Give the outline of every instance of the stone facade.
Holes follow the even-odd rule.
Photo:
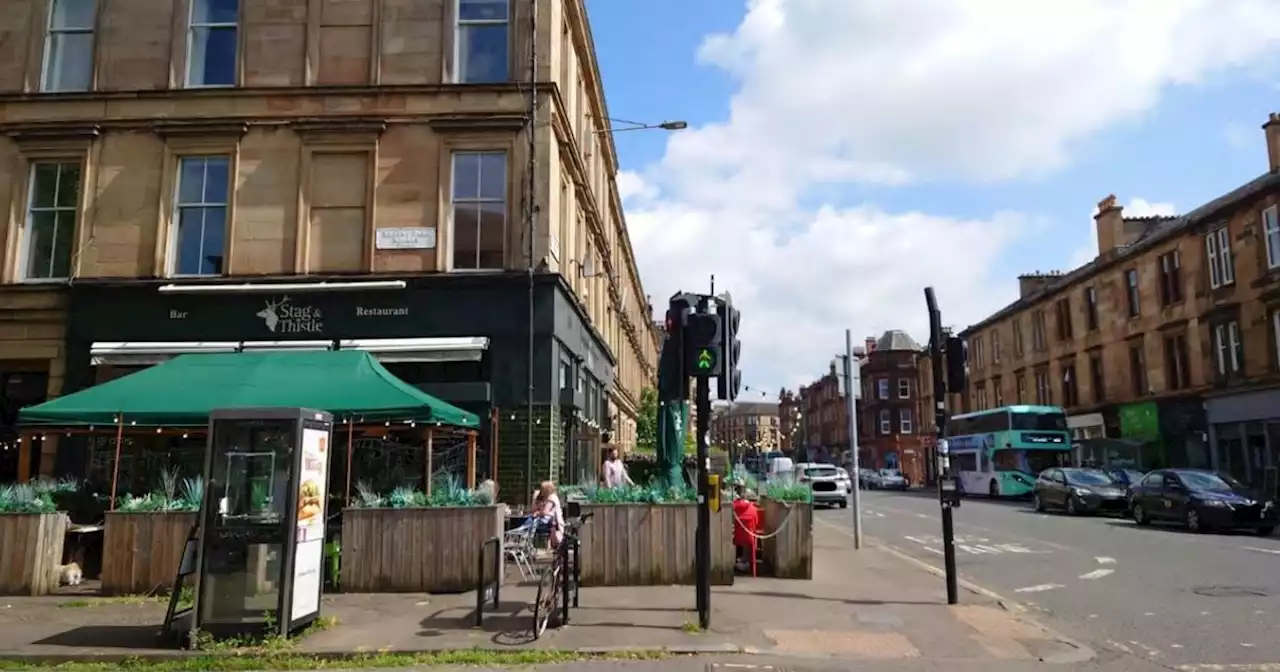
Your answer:
[[[0,4],[0,309],[13,312],[16,344],[0,353],[0,372],[36,367],[48,374],[48,395],[61,392],[60,308],[67,283],[145,279],[185,281],[193,269],[209,279],[360,278],[452,273],[507,274],[529,269],[562,276],[577,309],[612,361],[606,419],[595,426],[616,441],[633,443],[640,390],[655,384],[657,344],[614,179],[618,166],[583,1],[509,2],[507,14],[485,17],[507,29],[506,50],[470,66],[454,59],[459,32],[469,29],[454,0],[243,0],[235,14],[191,22],[190,0],[103,0],[92,17],[63,17],[55,0],[6,0]],[[182,187],[183,168],[212,157],[225,169],[226,195],[200,205],[217,209],[223,223],[193,258],[198,268],[184,268],[181,215],[191,204]],[[471,178],[457,176],[460,153],[501,156],[501,173],[492,194],[466,195],[489,228],[465,236],[454,225]],[[56,71],[45,56],[67,20],[90,36],[72,64]],[[59,214],[45,214],[32,198],[55,179],[37,176],[36,165],[58,168]],[[51,251],[34,251],[33,220],[58,217],[63,224]],[[231,46],[224,72],[211,64],[218,52],[200,48],[218,31]],[[537,43],[538,72],[527,70],[531,39]],[[537,36],[528,33],[530,7],[537,6]],[[526,120],[532,99],[537,107],[532,139]]]

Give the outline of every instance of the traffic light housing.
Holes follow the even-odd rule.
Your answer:
[[[691,377],[715,377],[721,374],[723,362],[722,347],[723,343],[720,314],[696,313],[688,316],[684,332],[685,372]]]
[[[957,336],[948,336],[945,341],[944,355],[946,371],[946,388],[949,393],[959,393],[964,391],[968,384],[968,365],[967,344],[965,340]]]
[[[670,301],[664,323],[666,334],[659,357],[658,396],[660,402],[678,402],[687,400],[689,395],[688,376],[685,371],[683,337],[686,323],[693,307],[684,295],[676,295]]]
[[[741,344],[738,338],[740,313],[733,305],[730,296],[726,293],[717,303],[717,315],[720,321],[721,349],[723,360],[721,364],[721,371],[718,375],[717,386],[718,397],[723,400],[735,400],[740,393],[742,376],[739,367]]]

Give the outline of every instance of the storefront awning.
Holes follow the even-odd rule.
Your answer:
[[[489,339],[485,337],[441,338],[375,339],[352,339],[339,341],[340,350],[358,350],[374,354],[381,362],[435,362],[458,361],[480,361],[489,345]]]
[[[91,361],[93,365],[144,366],[163,363],[179,355],[239,352],[290,351],[320,351],[333,349],[335,342],[330,340],[274,340],[276,341],[183,342],[96,342],[91,345]],[[375,339],[350,339],[338,341],[339,349],[369,352],[382,362],[427,362],[480,361],[489,345],[489,339],[485,337],[443,337],[439,338]]]
[[[239,350],[241,342],[93,342],[90,351],[92,365],[137,366],[144,366],[162,363],[182,354],[198,354],[231,353]]]
[[[395,377],[369,353],[354,351],[283,351],[180,355],[167,362],[94,387],[20,410],[19,424],[66,427],[91,425],[108,426],[120,420],[130,425],[181,427],[206,425],[211,411],[219,408],[300,407],[329,411],[339,418],[361,423],[373,421],[438,423],[445,426],[475,428],[479,425],[477,416],[431,396]]]

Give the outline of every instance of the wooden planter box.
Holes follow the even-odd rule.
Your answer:
[[[50,594],[60,585],[58,570],[62,560],[66,531],[70,521],[64,512],[44,514],[0,514],[0,595],[21,595],[38,596]]]
[[[813,505],[809,503],[783,503],[763,496],[760,500],[764,519],[764,533],[769,536],[761,541],[764,560],[775,578],[803,579],[810,580],[813,576]]]
[[[581,534],[581,582],[583,586],[691,585],[695,583],[695,538],[697,526],[697,504],[583,504],[582,512],[595,515],[583,528]],[[714,585],[732,585],[734,577],[734,559],[732,509],[725,506],[718,514],[712,513],[711,550],[711,580]]]
[[[385,592],[406,593],[457,593],[475,589],[477,582],[477,560],[482,544],[493,537],[501,537],[503,533],[503,515],[499,506],[400,509],[382,508],[346,508],[343,512],[341,543],[340,587],[343,592],[370,593]]]
[[[117,512],[106,512],[105,519],[101,579],[103,595],[152,594],[170,589],[181,561],[187,537],[198,516],[196,512]]]

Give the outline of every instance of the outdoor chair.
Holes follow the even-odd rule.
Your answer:
[[[503,558],[515,564],[523,580],[527,581],[532,579],[536,574],[533,568],[533,561],[535,556],[534,539],[536,524],[534,518],[530,517],[520,526],[504,533],[503,542]]]

